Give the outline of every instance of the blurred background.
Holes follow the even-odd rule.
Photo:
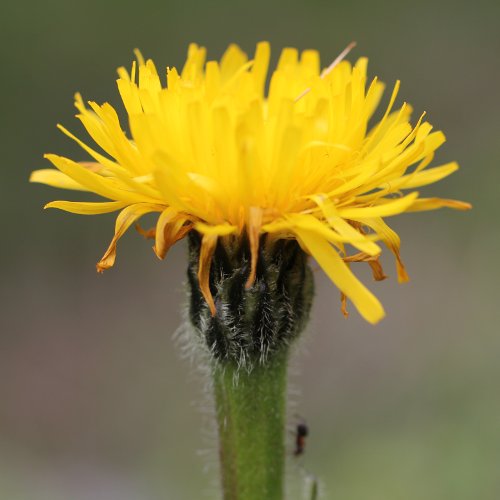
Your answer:
[[[498,223],[500,43],[497,1],[467,1],[275,1],[96,1],[2,2],[1,59],[2,130],[0,200],[3,215],[0,251],[0,500],[104,500],[217,499],[216,442],[210,430],[209,395],[204,394],[204,380],[180,353],[172,336],[181,322],[186,248],[179,243],[164,262],[157,261],[147,243],[131,231],[120,241],[116,268],[99,277],[93,268],[113,235],[114,216],[87,217],[42,210],[43,203],[72,195],[27,182],[30,170],[49,166],[41,156],[48,151],[84,160],[86,156],[54,127],[59,121],[83,137],[72,103],[75,90],[86,98],[118,105],[115,67],[130,64],[137,46],[159,66],[182,65],[189,41],[208,46],[210,58],[219,58],[228,43],[237,42],[251,53],[257,40],[270,40],[275,56],[284,45],[320,49],[325,66],[353,39],[359,43],[350,59],[367,54],[372,74],[389,83],[402,79],[401,98],[413,103],[416,115],[427,109],[430,121],[449,136],[436,161],[459,160],[462,170],[425,193],[471,201],[475,209],[467,213],[445,211],[402,216],[391,222],[403,238],[403,257],[413,281],[398,286],[391,257],[384,260],[390,280],[374,284],[364,268],[358,271],[386,306],[387,318],[375,328],[362,321],[352,306],[349,320],[342,319],[337,291],[320,271],[316,273],[317,295],[310,327],[296,355],[290,384],[296,406],[289,419],[292,428],[298,413],[311,427],[305,457],[289,464],[289,499],[301,499],[305,470],[320,478],[323,498],[347,500],[497,500],[500,496],[500,320],[498,255],[500,239]]]

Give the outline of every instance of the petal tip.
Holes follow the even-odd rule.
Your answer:
[[[96,270],[98,274],[103,274],[105,270],[109,269],[109,266],[104,265],[100,262],[99,261],[96,265]]]

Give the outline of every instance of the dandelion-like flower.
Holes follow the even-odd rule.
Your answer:
[[[93,162],[78,162],[52,154],[45,155],[58,168],[33,171],[31,180],[60,188],[92,192],[108,200],[100,202],[53,201],[45,206],[80,214],[100,214],[119,210],[112,242],[97,266],[99,272],[114,265],[118,239],[143,215],[154,212],[159,214],[156,227],[143,234],[154,239],[154,251],[161,260],[173,244],[193,231],[201,235],[197,273],[200,289],[213,315],[217,309],[209,286],[210,266],[218,240],[246,239],[251,254],[245,287],[254,284],[260,246],[285,239],[295,239],[306,253],[312,255],[342,293],[344,308],[347,296],[365,319],[374,324],[384,316],[383,308],[374,295],[354,276],[349,267],[351,262],[364,261],[370,265],[376,280],[386,278],[378,260],[381,249],[377,241],[386,245],[395,256],[399,282],[409,279],[399,254],[400,239],[383,219],[404,212],[429,210],[441,207],[468,209],[468,203],[438,198],[422,198],[414,189],[438,181],[458,169],[456,162],[427,168],[446,137],[421,117],[413,127],[410,123],[411,108],[407,103],[393,111],[400,84],[396,83],[382,118],[371,127],[370,120],[381,99],[385,85],[376,79],[367,82],[367,58],[361,58],[353,65],[340,57],[321,72],[318,51],[284,48],[266,91],[270,44],[259,43],[252,61],[234,44],[227,49],[220,62],[206,60],[206,49],[192,43],[182,72],[168,67],[164,87],[152,60],[145,61],[138,51],[130,73],[119,68],[118,88],[128,115],[130,133],[128,137],[112,105],[89,102],[87,108],[80,95],[76,95],[77,116],[100,150],[86,144],[62,126],[58,127],[89,154]]]

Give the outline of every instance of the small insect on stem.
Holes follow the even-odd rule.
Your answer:
[[[308,426],[304,423],[299,423],[296,428],[295,439],[295,445],[294,456],[299,456],[304,453],[305,447],[306,438],[309,434],[309,430]]]

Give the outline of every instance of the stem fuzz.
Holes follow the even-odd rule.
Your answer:
[[[285,462],[284,427],[285,419],[285,404],[288,353],[285,351],[274,356],[270,362],[263,364],[256,364],[250,372],[238,368],[232,364],[217,365],[214,369],[214,384],[219,435],[220,459],[224,500],[283,500],[283,481]]]

